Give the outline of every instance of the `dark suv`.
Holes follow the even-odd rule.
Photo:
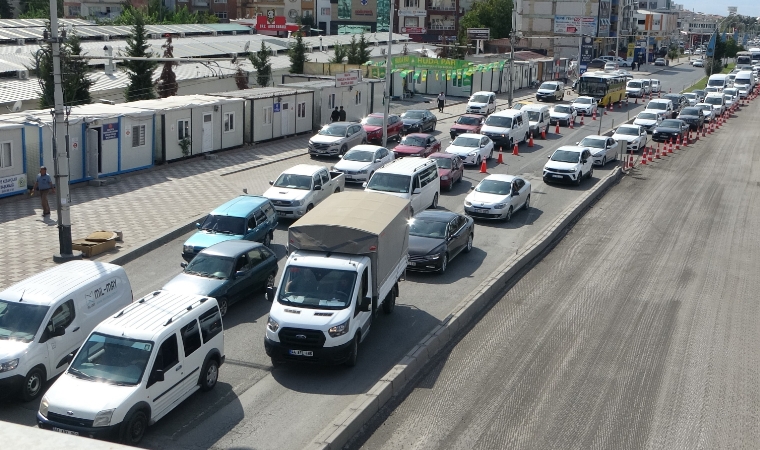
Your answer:
[[[668,99],[672,101],[673,107],[673,118],[677,117],[680,112],[685,108],[690,106],[688,99],[685,95],[681,94],[674,93],[670,93],[662,96],[662,98]]]

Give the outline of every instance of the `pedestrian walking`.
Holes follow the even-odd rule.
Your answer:
[[[339,107],[335,107],[334,111],[332,111],[331,116],[331,122],[335,122],[340,120],[340,114],[338,108]]]
[[[339,121],[346,121],[346,112],[343,107],[344,106],[340,106],[339,115]]]
[[[36,190],[40,193],[41,204],[43,211],[43,216],[47,216],[50,215],[50,209],[48,199],[48,194],[51,190],[55,194],[55,185],[52,178],[47,173],[46,166],[41,166],[39,175],[37,177],[32,192],[32,196]]]
[[[443,112],[444,111],[445,97],[444,92],[441,92],[437,98],[438,104],[438,108],[439,112]]]

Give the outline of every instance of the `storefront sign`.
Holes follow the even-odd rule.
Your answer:
[[[398,15],[404,17],[402,16],[407,16],[426,17],[427,13],[427,11],[425,10],[407,9],[401,9],[398,11]]]
[[[472,40],[490,40],[490,28],[467,28],[467,37]]]
[[[116,139],[118,138],[119,128],[119,123],[117,122],[115,123],[110,123],[103,125],[102,130],[102,139],[103,141],[107,140]]]
[[[426,28],[418,27],[401,27],[401,33],[412,34],[423,34],[427,33],[427,29]]]
[[[580,34],[597,36],[597,17],[573,16],[554,16],[554,34]]]
[[[273,103],[273,112],[276,113],[281,111],[281,103],[277,102],[275,103]]]
[[[4,177],[0,177],[0,196],[2,195],[24,191],[27,187],[26,174],[19,174],[17,175],[8,176]]]
[[[359,72],[350,72],[346,73],[339,73],[335,75],[335,86],[337,87],[352,86],[358,84],[360,80],[359,76]]]
[[[298,31],[299,28],[297,24],[287,24],[285,16],[274,16],[274,10],[268,10],[266,16],[262,15],[257,16],[255,28],[259,31]]]
[[[369,9],[356,9],[358,10],[354,10],[354,15],[359,16],[373,16],[374,14],[373,10]]]

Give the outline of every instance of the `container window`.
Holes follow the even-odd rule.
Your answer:
[[[263,111],[264,115],[263,122],[265,124],[270,124],[272,123],[272,119],[273,109],[271,106],[266,106],[268,107],[263,107]]]
[[[190,138],[190,121],[188,120],[179,120],[177,124],[178,134],[178,140],[181,140],[185,138]]]
[[[146,125],[133,125],[132,128],[132,147],[139,147],[145,145],[145,141]]]
[[[13,166],[12,157],[12,146],[11,142],[3,142],[0,146],[0,168],[7,168]]]
[[[234,131],[235,127],[235,117],[234,113],[225,113],[224,116],[224,130],[225,132],[229,132]]]

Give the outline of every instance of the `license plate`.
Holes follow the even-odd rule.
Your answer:
[[[68,430],[61,429],[56,427],[52,427],[52,430],[57,432],[65,434],[78,436],[81,433],[77,432]]]
[[[291,350],[289,350],[289,354],[291,355],[300,356],[305,356],[309,357],[313,356],[313,351],[292,350]]]
[[[353,176],[347,175],[345,177],[346,180],[353,180],[354,178]]]
[[[408,266],[416,266],[416,262],[408,262]]]
[[[287,215],[287,213],[279,211],[277,211],[277,215],[278,217],[282,217]]]
[[[555,174],[551,175],[553,178],[563,178],[562,175],[553,175]]]
[[[477,213],[488,213],[489,211],[490,210],[484,209],[478,209],[476,208],[473,210]]]

